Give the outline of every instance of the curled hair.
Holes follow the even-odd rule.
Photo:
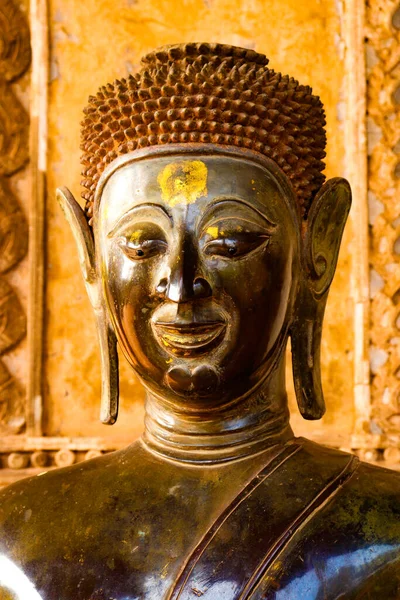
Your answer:
[[[312,95],[311,87],[301,85],[292,78],[275,72],[267,67],[268,59],[255,51],[222,44],[190,43],[163,47],[143,57],[141,71],[100,88],[96,96],[90,96],[81,130],[84,197],[86,204],[85,210],[90,223],[93,212],[93,199],[97,183],[106,166],[119,156],[139,148],[161,144],[199,142],[248,148],[263,154],[276,162],[289,178],[296,192],[301,213],[306,216],[313,197],[324,181],[323,175],[326,139],[324,109],[319,97]]]

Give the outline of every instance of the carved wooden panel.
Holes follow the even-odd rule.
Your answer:
[[[31,59],[29,26],[25,17],[14,0],[2,0],[0,7],[0,72],[2,76],[6,81],[10,82],[21,76],[28,69]]]
[[[27,222],[23,214],[16,198],[12,192],[6,179],[0,177],[0,273],[4,273],[16,266],[25,255],[28,247],[28,229]]]
[[[26,164],[29,158],[29,117],[13,90],[12,83],[26,71],[30,63],[30,40],[27,20],[17,4],[10,0],[2,0],[0,4],[0,357],[4,356],[17,345],[26,334],[26,317],[16,292],[8,282],[6,273],[15,268],[25,255],[28,247],[28,226],[17,199],[13,193],[9,184],[9,179]],[[5,363],[0,358],[0,435],[18,434],[24,430],[26,418],[26,406],[25,391],[22,386],[11,374]]]
[[[0,74],[0,175],[7,176],[11,175],[22,168],[27,162],[29,157],[28,128],[29,122],[27,113],[17,98],[10,85],[3,77],[2,79]]]

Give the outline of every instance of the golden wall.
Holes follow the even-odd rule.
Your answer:
[[[268,55],[271,68],[287,73],[312,86],[315,93],[321,96],[326,108],[328,141],[327,176],[344,176],[344,60],[339,3],[334,0],[130,0],[50,0],[51,78],[49,93],[48,182],[46,272],[46,309],[44,379],[44,434],[51,436],[106,436],[119,442],[132,440],[142,431],[143,391],[121,358],[121,412],[119,422],[110,430],[98,422],[100,388],[99,361],[94,322],[79,271],[78,259],[70,232],[55,199],[55,187],[66,184],[78,198],[80,194],[79,124],[87,97],[108,81],[124,76],[138,67],[141,56],[158,45],[192,41],[222,42],[252,48]],[[299,417],[291,391],[292,420],[296,433],[342,441],[348,439],[353,429],[353,359],[354,351],[350,281],[352,226],[351,221],[347,227],[337,273],[328,304],[323,341],[323,380],[328,409],[326,417],[320,423],[306,423]]]

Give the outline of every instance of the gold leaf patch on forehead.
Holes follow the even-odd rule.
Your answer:
[[[163,200],[172,207],[178,204],[189,204],[193,203],[199,198],[207,194],[207,179],[208,171],[206,165],[200,160],[182,161],[170,163],[162,170],[158,176],[157,180],[160,186]]]

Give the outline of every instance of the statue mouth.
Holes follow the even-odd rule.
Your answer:
[[[206,353],[219,344],[223,337],[226,329],[226,323],[223,321],[198,322],[190,323],[168,322],[157,321],[153,323],[153,328],[157,338],[165,350],[175,355],[183,357],[195,356]]]

